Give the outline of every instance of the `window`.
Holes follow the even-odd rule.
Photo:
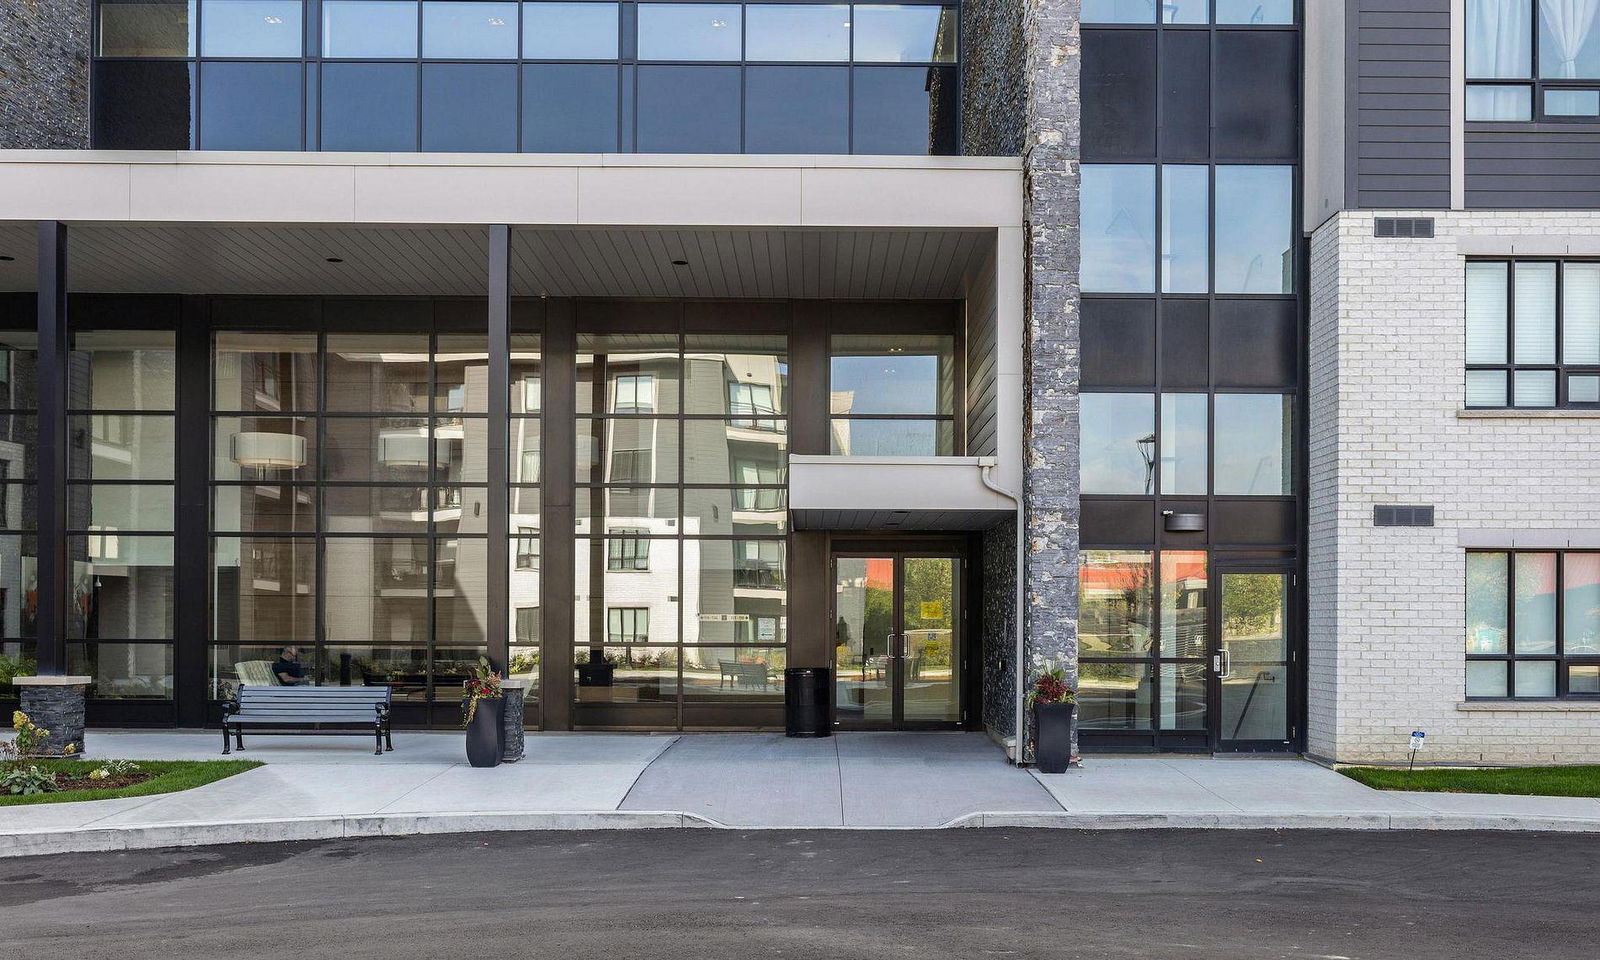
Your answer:
[[[1600,552],[1472,551],[1466,554],[1465,639],[1466,665],[1465,691],[1468,699],[1541,699],[1600,696]]]
[[[624,529],[612,529],[607,543],[607,570],[612,571],[649,571],[650,540],[641,538],[649,530]]]
[[[1080,493],[1087,495],[1150,495],[1159,488],[1162,495],[1289,496],[1293,493],[1293,449],[1294,396],[1280,393],[1161,393],[1159,429],[1155,412],[1156,396],[1148,393],[1084,391],[1080,396]]]
[[[770,417],[776,410],[773,401],[773,389],[771,384],[734,382],[729,384],[729,413],[737,417]]]
[[[517,569],[531,571],[539,569],[539,555],[538,532],[537,528],[523,526],[518,528],[518,535],[515,542],[515,563]]]
[[[1475,261],[1467,263],[1465,283],[1465,405],[1476,408],[1600,407],[1600,261]]]
[[[649,639],[649,607],[622,607],[608,609],[608,642],[613,644],[628,643],[647,643]]]
[[[954,451],[955,366],[954,337],[933,335],[840,335],[831,337],[830,383],[832,415],[829,450],[836,456],[949,456]]]
[[[618,375],[613,382],[614,395],[612,411],[618,413],[655,413],[655,384],[654,377],[650,375]]]
[[[1204,24],[1210,21],[1220,25],[1260,25],[1293,24],[1295,0],[1159,0],[1083,0],[1080,17],[1085,24],[1108,23],[1155,24],[1157,8],[1161,10],[1161,22],[1172,24]]]
[[[1583,120],[1600,118],[1600,21],[1594,3],[1558,0],[1466,0],[1466,120],[1473,121]]]

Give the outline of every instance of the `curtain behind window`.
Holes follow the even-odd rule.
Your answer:
[[[1600,0],[1540,0],[1539,7],[1541,16],[1540,73],[1543,78],[1569,79],[1600,76],[1600,49],[1585,49],[1595,37],[1597,16],[1600,12]]]
[[[1466,73],[1469,78],[1526,78],[1532,75],[1532,10],[1527,0],[1468,0],[1466,16]],[[1579,0],[1586,5],[1600,0]],[[1554,0],[1554,5],[1561,5],[1561,0]]]

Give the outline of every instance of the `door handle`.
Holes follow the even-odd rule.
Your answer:
[[[1225,648],[1218,655],[1217,659],[1220,661],[1218,672],[1218,678],[1223,679],[1231,677],[1232,669],[1232,664],[1231,651]]]

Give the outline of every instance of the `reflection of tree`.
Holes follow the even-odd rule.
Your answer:
[[[1281,576],[1277,574],[1234,574],[1227,578],[1222,600],[1222,617],[1225,636],[1238,637],[1275,633],[1279,628],[1282,611]]]
[[[1114,560],[1086,564],[1084,568],[1085,587],[1082,594],[1080,615],[1084,652],[1097,656],[1144,655],[1149,642],[1152,604],[1152,566],[1147,554],[1116,556]]]
[[[887,638],[893,631],[893,590],[867,587],[862,629],[863,651],[868,654],[887,652]]]

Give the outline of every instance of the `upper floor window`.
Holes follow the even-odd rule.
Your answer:
[[[613,2],[607,0],[114,0],[100,0],[93,143],[98,148],[139,149],[653,153],[955,154],[959,146],[958,7],[947,3]]]
[[[1465,29],[1466,111],[1467,120],[1502,121],[1600,119],[1600,8],[1600,4],[1578,0],[1467,0]]]
[[[831,337],[830,380],[830,453],[844,456],[947,456],[955,453],[956,364],[954,336],[919,335],[836,335]]]
[[[1465,404],[1469,407],[1600,407],[1600,261],[1469,261],[1466,270]]]
[[[1088,495],[1144,495],[1293,496],[1293,395],[1274,393],[1146,393],[1090,391],[1080,394],[1080,490]]]
[[[1295,14],[1295,0],[1082,0],[1081,18],[1084,23],[1155,23],[1158,7],[1161,22],[1171,24],[1205,24],[1209,22],[1232,25],[1293,24]]]

